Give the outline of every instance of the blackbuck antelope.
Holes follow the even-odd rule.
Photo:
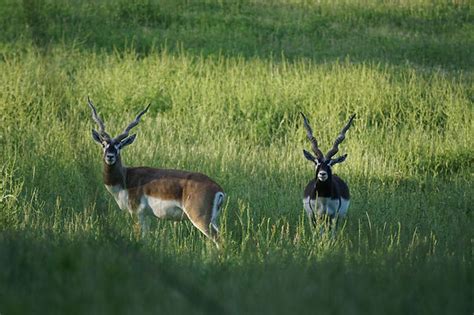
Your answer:
[[[319,148],[318,143],[312,132],[308,119],[301,113],[308,138],[312,146],[312,150],[316,156],[303,149],[304,157],[315,164],[315,178],[309,182],[304,191],[304,197],[303,202],[304,208],[311,222],[316,225],[319,220],[323,219],[325,223],[331,226],[334,221],[336,226],[339,218],[344,218],[347,213],[350,201],[349,189],[346,183],[336,175],[332,173],[332,166],[338,163],[345,161],[347,154],[334,158],[331,158],[339,152],[338,146],[345,138],[345,134],[351,125],[354,118],[355,114],[351,116],[349,121],[344,127],[336,139],[333,146],[325,156]]]
[[[129,124],[119,136],[112,138],[105,130],[105,125],[97,113],[96,109],[88,97],[88,104],[92,111],[92,117],[99,127],[99,131],[92,130],[92,138],[103,147],[103,178],[106,189],[112,194],[120,208],[138,216],[142,237],[146,234],[148,227],[146,216],[153,215],[158,218],[179,221],[187,218],[205,235],[217,244],[218,230],[217,218],[225,195],[222,188],[215,182],[207,176],[203,174],[179,170],[144,167],[126,167],[122,164],[120,152],[125,147],[134,142],[136,134],[129,136],[130,130],[138,124],[142,115],[146,113],[150,105],[137,115],[134,121]]]

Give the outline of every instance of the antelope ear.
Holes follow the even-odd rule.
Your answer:
[[[345,155],[339,157],[335,159],[331,159],[329,163],[327,163],[331,166],[336,164],[341,163],[345,161],[347,157],[347,154],[343,154]]]
[[[303,153],[306,159],[308,160],[316,163],[316,159],[312,154],[307,151],[303,149]]]
[[[102,139],[99,134],[96,130],[92,129],[92,136],[94,140],[95,141],[100,144],[102,145],[103,140]]]
[[[126,138],[120,142],[120,148],[122,148],[133,143],[136,137],[136,134],[134,134]]]

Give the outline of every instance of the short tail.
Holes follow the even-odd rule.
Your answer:
[[[217,220],[219,215],[220,209],[223,203],[225,196],[226,195],[222,192],[220,191],[215,194],[215,195],[213,203],[211,219],[211,224],[214,229],[218,232],[219,231],[217,223]]]

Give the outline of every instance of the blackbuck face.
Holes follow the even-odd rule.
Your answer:
[[[120,153],[123,148],[134,142],[136,135],[129,135],[130,130],[138,124],[142,115],[146,113],[150,105],[137,115],[134,121],[127,126],[121,134],[113,139],[105,130],[105,125],[98,115],[96,109],[89,98],[88,104],[92,111],[92,117],[99,127],[98,131],[92,130],[93,139],[102,146],[104,166],[103,177],[106,188],[113,196],[121,209],[137,215],[143,236],[148,231],[147,216],[153,216],[157,218],[178,221],[185,219],[189,219],[195,227],[217,244],[218,232],[218,217],[225,195],[221,187],[215,182],[204,174],[171,169],[160,169],[148,167],[126,167],[122,165]]]
[[[331,181],[332,171],[332,166],[338,163],[344,162],[348,154],[346,154],[335,159],[319,159],[313,156],[307,151],[303,150],[304,155],[306,159],[314,163],[315,167],[316,177],[319,181],[323,182],[327,180]]]
[[[142,115],[146,113],[149,109],[150,105],[149,105],[141,112],[137,115],[135,119],[121,134],[114,138],[111,137],[105,130],[105,126],[101,119],[98,116],[95,108],[90,99],[88,97],[88,104],[91,109],[93,113],[93,120],[97,123],[99,127],[99,131],[92,129],[92,136],[94,140],[102,146],[103,150],[103,155],[104,161],[107,165],[111,165],[115,164],[120,157],[120,153],[121,149],[133,143],[136,137],[136,134],[129,136],[129,133],[132,128],[137,125]]]
[[[103,154],[104,162],[109,165],[113,165],[119,158],[121,149],[130,144],[134,141],[136,136],[135,134],[119,142],[114,139],[105,140],[98,137],[98,133],[94,130],[92,130],[94,140],[102,145],[103,150]]]
[[[315,168],[315,178],[310,181],[305,189],[303,203],[308,216],[313,224],[316,224],[318,218],[325,217],[332,219],[337,219],[346,215],[349,204],[350,195],[349,194],[349,189],[345,182],[337,176],[332,174],[332,167],[336,164],[344,162],[347,158],[347,154],[333,158],[339,151],[338,145],[345,139],[345,134],[351,125],[355,115],[351,116],[350,120],[344,127],[336,139],[331,149],[324,155],[318,146],[318,143],[309,124],[308,119],[301,113],[306,131],[308,140],[310,141],[314,155],[304,149],[303,152],[305,158],[313,163]]]

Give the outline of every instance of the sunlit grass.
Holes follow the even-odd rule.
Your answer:
[[[467,58],[449,59],[457,53],[435,49],[418,55],[400,54],[393,36],[411,36],[444,30],[441,42],[452,33],[463,37],[454,26],[470,18],[459,7],[438,5],[425,12],[415,10],[431,4],[370,4],[366,11],[344,3],[315,5],[293,3],[287,17],[276,3],[268,20],[259,20],[258,27],[245,18],[254,3],[189,5],[198,11],[180,11],[180,17],[168,16],[169,25],[182,25],[203,14],[198,34],[206,29],[223,32],[210,34],[225,48],[219,53],[211,42],[198,54],[193,42],[183,39],[181,50],[141,38],[142,46],[125,48],[105,35],[113,31],[114,23],[81,44],[70,45],[69,36],[83,41],[81,29],[66,31],[61,43],[56,40],[57,24],[82,25],[83,9],[97,19],[111,2],[78,2],[77,17],[70,16],[73,5],[63,7],[64,20],[56,20],[36,42],[26,33],[12,41],[15,30],[2,35],[0,70],[0,156],[2,160],[0,190],[0,268],[0,313],[147,313],[162,312],[233,313],[314,313],[315,308],[324,313],[467,313],[471,311],[472,270],[473,139],[472,74]],[[184,169],[206,173],[221,185],[228,196],[220,220],[223,248],[219,251],[188,223],[154,222],[146,240],[138,238],[136,219],[120,211],[101,183],[101,154],[89,131],[95,127],[85,98],[92,98],[112,135],[117,133],[149,102],[153,105],[135,130],[138,139],[122,153],[125,164]],[[337,133],[353,112],[358,116],[340,149],[349,158],[334,170],[349,183],[352,199],[348,217],[334,240],[310,228],[302,208],[302,190],[315,172],[302,156],[302,148],[309,149],[298,112],[308,115],[323,151],[329,149]],[[305,31],[294,39],[307,45],[287,50],[288,29],[307,30],[309,17],[322,17],[332,32],[359,42],[358,36],[347,33],[347,26],[371,24],[367,31],[386,38],[375,51],[360,53],[362,47],[371,48],[371,39],[353,48],[354,56],[337,55],[333,46],[323,43],[318,49],[332,58],[323,58],[308,48],[310,31]],[[281,22],[289,28],[267,31],[275,41],[251,51],[249,34]],[[128,11],[133,28],[146,22],[162,31],[152,12],[119,4]],[[225,36],[230,28],[220,17],[236,18],[226,23],[240,22],[249,42],[231,44]],[[384,15],[400,29],[379,27]],[[161,3],[162,17],[173,11],[173,4]],[[291,23],[289,17],[300,15],[302,8],[310,12]],[[223,7],[239,11],[238,15],[225,15]],[[377,49],[390,48],[387,61]],[[23,17],[13,6],[11,19]],[[125,19],[112,14],[104,22]],[[43,13],[47,16],[57,12],[46,6]],[[268,46],[283,53],[266,54]],[[233,44],[248,51],[232,51]],[[48,34],[55,40],[43,43]],[[416,33],[403,33],[414,26]],[[444,29],[437,20],[447,20]]]

